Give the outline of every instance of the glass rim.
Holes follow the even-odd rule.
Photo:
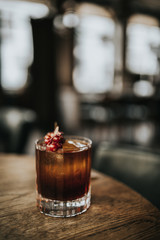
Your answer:
[[[92,140],[88,138],[83,136],[73,135],[64,135],[64,138],[69,139],[76,139],[81,140],[86,142],[87,144],[85,148],[87,149],[91,147],[92,145]],[[42,148],[40,149],[45,151],[46,150],[46,146],[45,142],[44,145],[41,145],[40,142],[44,141],[44,138],[39,138],[41,139],[37,139],[36,138],[35,143],[36,148],[39,146]],[[84,147],[80,147],[80,151],[84,149]]]

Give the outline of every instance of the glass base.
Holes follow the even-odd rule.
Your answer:
[[[90,191],[81,198],[70,201],[66,201],[52,200],[44,198],[39,194],[38,193],[37,201],[37,205],[40,210],[40,212],[45,214],[46,215],[54,217],[72,217],[80,214],[86,211],[90,207],[91,197],[91,190],[88,190]]]

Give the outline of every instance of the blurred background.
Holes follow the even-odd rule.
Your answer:
[[[143,161],[148,161],[148,153],[152,154],[150,158],[152,162],[159,164],[159,155],[160,135],[160,23],[160,0],[90,0],[86,1],[78,0],[39,0],[35,1],[29,0],[0,0],[0,152],[11,153],[21,153],[34,154],[34,140],[41,137],[48,131],[53,131],[55,120],[59,125],[61,130],[68,134],[82,135],[91,138],[93,142],[93,165],[96,169],[104,171],[104,164],[99,165],[103,158],[111,159],[111,153],[115,153],[115,149],[119,149],[123,160],[135,155],[135,151],[146,154],[139,161],[141,165],[139,175],[143,173],[151,176],[160,174],[149,167],[144,171],[148,165]],[[119,170],[121,165],[126,166],[124,162],[113,163]],[[132,173],[136,165],[134,161],[134,166],[129,165]],[[158,169],[156,164],[154,169]]]

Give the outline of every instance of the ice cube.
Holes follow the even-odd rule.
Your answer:
[[[63,144],[63,148],[64,152],[77,152],[86,148],[86,143],[77,139],[78,140],[74,139],[66,139],[65,143]]]

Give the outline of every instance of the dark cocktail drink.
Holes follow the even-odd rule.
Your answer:
[[[55,151],[49,151],[46,146],[44,140],[40,140],[36,142],[36,166],[37,178],[36,182],[37,186],[37,202],[40,209],[43,213],[53,216],[74,216],[83,212],[87,210],[90,205],[90,197],[91,193],[90,184],[91,157],[91,140],[83,137],[77,137],[69,136],[65,137],[65,141],[62,146],[62,148],[60,148]]]

